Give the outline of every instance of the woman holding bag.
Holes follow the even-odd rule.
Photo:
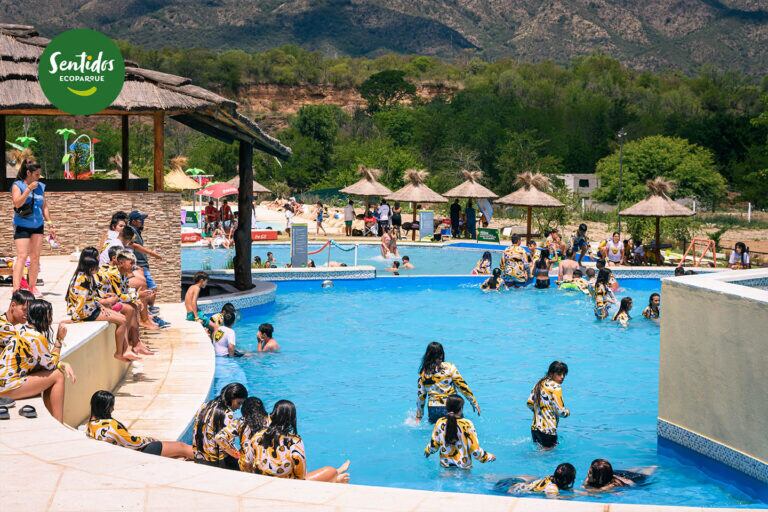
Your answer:
[[[33,161],[24,160],[11,190],[14,210],[14,239],[16,250],[16,261],[13,268],[13,291],[20,289],[24,269],[28,257],[30,261],[28,276],[28,289],[38,298],[43,295],[36,289],[37,277],[39,272],[40,258],[45,227],[46,223],[50,227],[51,237],[55,238],[53,226],[44,196],[45,184],[40,182],[41,172],[41,166]]]

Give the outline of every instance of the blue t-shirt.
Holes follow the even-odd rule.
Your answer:
[[[32,215],[27,217],[23,217],[14,212],[14,218],[13,222],[15,226],[32,229],[40,228],[44,223],[43,211],[45,184],[38,181],[38,186],[27,198],[26,203],[32,203],[33,209]],[[27,184],[21,180],[17,180],[12,184],[18,188],[23,195],[27,188]]]

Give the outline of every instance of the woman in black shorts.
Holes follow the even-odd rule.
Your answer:
[[[399,202],[395,202],[393,207],[392,212],[391,222],[393,230],[393,235],[396,240],[401,240],[402,213],[402,209]]]
[[[21,289],[23,273],[28,257],[30,261],[26,287],[38,298],[42,296],[36,287],[45,225],[49,225],[51,237],[55,237],[53,226],[44,196],[45,184],[40,182],[41,172],[40,164],[30,161],[24,160],[11,188],[14,213],[14,239],[16,250],[16,262],[13,269],[13,290]]]

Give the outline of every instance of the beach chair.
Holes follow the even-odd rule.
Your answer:
[[[378,236],[378,223],[375,219],[364,219],[364,225],[363,236]]]

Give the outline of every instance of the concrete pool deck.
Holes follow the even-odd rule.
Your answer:
[[[389,511],[443,511],[447,509],[517,512],[537,511],[602,512],[699,511],[715,509],[552,500],[424,491],[356,485],[342,485],[279,479],[228,471],[144,454],[88,439],[79,431],[58,423],[47,413],[40,398],[17,402],[9,421],[0,421],[0,464],[6,469],[2,478],[2,511],[139,511],[203,510],[344,511],[370,510]],[[143,371],[135,375],[130,370],[115,391],[117,398],[115,416],[133,432],[168,440],[179,438],[208,392],[215,367],[211,344],[201,326],[183,320],[183,304],[166,304],[161,306],[163,316],[174,324],[171,328],[148,339],[161,353],[143,361]],[[45,298],[53,302],[56,319],[62,319],[65,290],[74,267],[65,257],[44,258],[42,276],[46,281]],[[74,327],[66,337],[65,352],[88,336]],[[25,403],[34,404],[40,416],[35,419],[20,418],[17,411]],[[10,294],[9,287],[0,290],[0,308],[4,308]],[[112,342],[101,338],[89,344]],[[352,460],[351,473],[354,482],[354,464]]]

